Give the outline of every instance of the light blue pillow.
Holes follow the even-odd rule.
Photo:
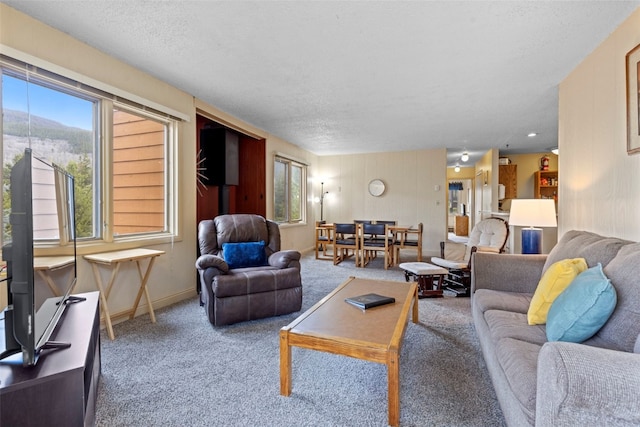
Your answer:
[[[263,266],[268,264],[265,249],[265,241],[260,241],[258,242],[222,243],[223,257],[230,269],[235,269],[239,268]]]
[[[602,266],[599,264],[579,274],[572,282],[556,299],[552,304],[547,315],[546,334],[549,341],[583,342],[596,334],[609,318],[613,312],[617,302],[617,297],[615,289],[602,271]]]

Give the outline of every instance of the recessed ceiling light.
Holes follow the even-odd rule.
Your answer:
[[[537,133],[533,132],[530,133],[526,136],[530,137],[534,137],[537,136]]]

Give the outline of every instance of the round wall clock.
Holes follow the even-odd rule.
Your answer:
[[[383,181],[379,179],[375,179],[371,181],[370,182],[368,186],[368,190],[371,195],[375,197],[379,197],[380,196],[384,193],[385,189],[385,185]]]

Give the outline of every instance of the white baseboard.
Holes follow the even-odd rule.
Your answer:
[[[187,299],[196,297],[197,295],[195,288],[194,289],[190,289],[153,301],[152,300],[154,312],[159,309],[179,302]],[[115,313],[111,313],[111,317],[112,325],[114,325],[122,322],[128,320],[130,314],[130,310],[125,310]],[[134,316],[136,317],[149,313],[148,307],[144,298],[142,298]],[[101,329],[105,329],[104,317],[101,312]]]

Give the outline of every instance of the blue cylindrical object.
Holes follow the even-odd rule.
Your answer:
[[[522,254],[540,254],[542,250],[542,229],[536,228],[522,228]]]

